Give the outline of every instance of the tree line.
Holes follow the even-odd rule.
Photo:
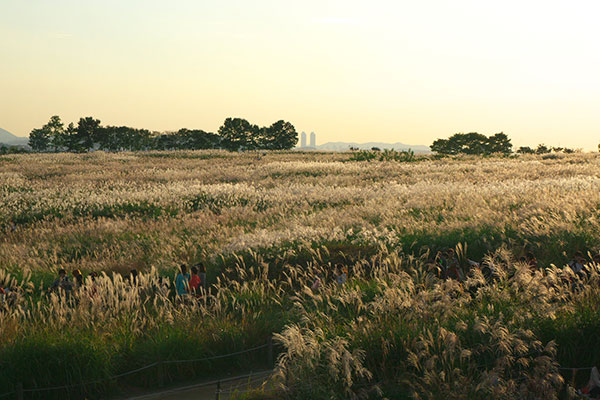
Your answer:
[[[510,139],[507,135],[502,132],[489,136],[490,137],[474,132],[470,133],[458,133],[451,136],[447,139],[436,139],[430,147],[432,152],[448,155],[466,154],[475,155],[504,154],[511,154],[513,151],[513,146]],[[552,152],[574,153],[573,149],[562,147],[549,147],[543,144],[539,144],[535,149],[526,146],[519,147],[516,152],[522,154],[546,154]]]
[[[77,124],[71,123],[65,126],[59,116],[52,116],[48,122],[40,128],[33,129],[29,136],[29,144],[33,151],[40,152],[86,152],[94,150],[112,151],[175,150],[224,149],[231,151],[250,150],[284,150],[293,148],[298,140],[298,135],[292,123],[280,120],[267,127],[260,127],[241,118],[227,118],[216,134],[197,129],[181,129],[175,132],[152,132],[146,129],[140,129],[124,126],[102,126],[100,120],[92,117],[80,118]]]

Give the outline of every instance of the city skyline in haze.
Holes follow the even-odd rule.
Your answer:
[[[22,137],[47,122],[51,115],[60,115],[64,122],[76,122],[80,117],[93,116],[107,125],[123,125],[159,131],[197,128],[215,132],[227,117],[240,117],[264,126],[281,119],[291,122],[298,131],[319,131],[319,143],[340,141],[357,142],[378,141],[430,145],[433,140],[460,132],[507,133],[516,147],[543,144],[595,150],[600,140],[600,53],[599,48],[600,26],[594,21],[600,6],[591,1],[533,1],[523,2],[440,1],[404,2],[313,1],[297,2],[259,0],[255,2],[231,1],[222,2],[115,0],[81,2],[73,0],[33,1],[0,0],[0,49],[4,57],[0,69],[0,127]]]

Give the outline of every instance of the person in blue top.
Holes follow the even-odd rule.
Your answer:
[[[175,284],[176,292],[178,296],[186,296],[189,292],[189,285],[190,275],[187,271],[187,266],[183,263],[180,268],[181,271],[176,275]]]

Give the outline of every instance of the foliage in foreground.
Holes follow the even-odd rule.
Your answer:
[[[585,345],[564,337],[558,342],[549,339],[560,326],[552,323],[562,319],[577,321],[582,310],[594,304],[593,328],[600,328],[598,304],[600,276],[598,266],[591,266],[587,277],[580,280],[568,270],[552,269],[532,273],[527,265],[512,262],[506,251],[499,251],[485,262],[496,271],[488,282],[479,270],[473,269],[464,286],[454,281],[439,281],[419,262],[406,266],[394,255],[385,256],[374,269],[356,269],[357,278],[344,287],[331,286],[317,293],[305,287],[295,299],[295,307],[300,314],[301,323],[288,326],[277,338],[286,349],[280,356],[278,382],[290,398],[374,398],[385,397],[502,399],[555,398],[568,389],[558,368],[562,359],[584,363],[599,359],[597,335]],[[577,352],[575,356],[562,350],[563,346]]]
[[[575,276],[569,268],[532,272],[528,266],[514,261],[507,251],[499,251],[485,260],[495,273],[486,279],[478,269],[473,269],[464,285],[452,280],[440,280],[425,259],[406,259],[383,249],[371,257],[348,264],[350,280],[342,286],[329,279],[334,266],[323,262],[327,249],[314,250],[308,266],[289,266],[271,278],[269,263],[257,254],[253,262],[231,267],[200,303],[183,303],[171,297],[163,280],[154,272],[141,277],[138,285],[131,285],[117,276],[104,276],[67,297],[51,294],[33,302],[36,291],[27,279],[11,285],[22,288],[0,314],[1,360],[12,368],[1,368],[0,387],[10,389],[15,382],[23,382],[27,389],[103,378],[153,362],[200,357],[240,350],[264,343],[273,331],[281,350],[274,380],[279,396],[291,399],[368,398],[493,398],[498,399],[557,398],[568,389],[558,366],[589,365],[600,359],[600,341],[596,334],[580,343],[579,327],[584,322],[593,333],[600,329],[600,266],[591,263],[584,277]],[[170,368],[167,381],[175,381],[209,373],[210,369],[235,369],[251,365],[264,366],[264,353],[227,361]],[[153,370],[134,377],[127,383],[150,387],[157,378]],[[109,391],[112,386],[99,384],[70,393],[75,397]],[[322,276],[324,284],[317,290],[311,286],[316,276]]]

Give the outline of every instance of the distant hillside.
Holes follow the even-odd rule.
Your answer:
[[[20,145],[27,144],[28,142],[28,138],[19,137],[1,128],[0,129],[0,143],[15,145]]]
[[[350,147],[357,148],[364,150],[368,150],[374,147],[376,147],[382,150],[385,149],[406,150],[410,149],[417,153],[431,153],[429,146],[419,145],[409,145],[398,142],[394,143],[369,142],[365,143],[345,142],[329,142],[316,147],[320,150],[341,151],[346,151],[350,149]]]

